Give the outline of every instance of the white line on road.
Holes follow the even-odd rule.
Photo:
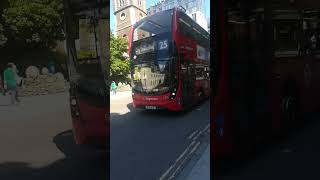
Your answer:
[[[190,156],[186,156],[182,163],[180,164],[173,173],[170,179],[172,179],[176,177],[180,171],[181,170],[182,170],[185,165],[191,157],[193,153],[197,150],[201,143],[199,142],[198,141],[188,154]]]
[[[195,130],[188,138],[189,140],[193,138],[194,136],[198,131],[199,130]]]
[[[210,125],[209,123],[206,127],[199,131],[199,130],[194,131],[188,138],[189,139],[193,138],[192,139],[192,141],[186,148],[179,156],[175,161],[161,176],[159,180],[169,180],[174,179],[183,168],[184,168],[188,161],[196,151],[200,145],[201,144],[201,140],[200,142],[199,137],[205,133],[209,129]]]

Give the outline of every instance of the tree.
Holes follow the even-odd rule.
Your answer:
[[[56,42],[60,40],[64,40],[63,27],[63,1],[61,0],[8,0],[8,7],[3,10],[3,25],[6,32],[7,37],[12,41],[21,43],[29,47],[31,46],[48,48],[52,48],[56,46]]]
[[[128,74],[130,73],[130,63],[124,55],[124,53],[126,53],[128,49],[128,44],[126,39],[124,38],[119,38],[115,37],[111,32],[110,39],[110,52],[111,72],[110,76],[111,80],[116,81],[127,81]]]
[[[0,17],[0,47],[4,46],[7,40],[7,38],[6,38],[3,26],[3,25]],[[0,14],[2,14],[3,10],[3,9],[7,4],[5,3],[8,3],[4,1],[0,1]]]
[[[4,34],[4,31],[3,26],[4,25],[0,24],[0,47],[3,46],[4,46],[5,42],[6,44],[7,39]]]

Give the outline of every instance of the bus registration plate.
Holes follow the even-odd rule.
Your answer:
[[[145,106],[146,109],[150,109],[155,110],[156,108],[156,106]]]

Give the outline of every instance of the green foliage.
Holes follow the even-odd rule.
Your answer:
[[[116,37],[111,33],[110,38],[110,55],[111,59],[118,59],[125,60],[123,53],[127,53],[128,47],[128,43],[126,39],[119,37],[118,38]]]
[[[56,46],[56,41],[60,40],[64,40],[63,27],[63,0],[8,0],[8,7],[3,10],[3,14],[2,19],[5,30],[8,37],[10,37],[10,40],[19,42],[24,44],[30,47],[30,45],[43,47],[52,48]]]
[[[1,57],[0,70],[4,70],[6,62],[15,62],[22,76],[26,75],[24,71],[28,66],[33,65],[40,67],[46,67],[51,60],[56,64],[56,70],[62,72],[66,75],[66,63],[67,55],[52,51],[52,48],[56,48],[56,42],[59,41],[64,40],[63,26],[63,0],[0,0],[0,51]]]
[[[128,59],[124,56],[124,53],[127,53],[128,48],[128,44],[126,39],[122,38],[117,38],[112,34],[111,33],[110,40],[110,59],[111,65],[110,63],[111,72],[110,76],[111,80],[118,82],[121,81],[127,81],[128,74],[130,73],[130,63]]]

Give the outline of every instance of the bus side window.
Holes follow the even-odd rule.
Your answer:
[[[282,14],[278,14],[278,19],[274,19],[274,35],[275,51],[274,53],[275,57],[288,57],[297,56],[301,54],[300,51],[301,49],[300,44],[301,38],[300,40],[302,29],[301,24],[299,19],[294,19],[294,18],[289,20],[285,19],[280,19],[281,16],[282,18]],[[297,15],[293,13],[292,12],[291,16],[294,17]]]
[[[202,78],[202,74],[200,73],[202,73],[200,67],[197,67],[196,70],[196,78]]]
[[[312,13],[305,13],[304,15],[303,28],[304,32],[305,48],[305,53],[309,55],[312,54],[320,54],[320,27],[318,17],[319,16],[318,13],[310,12]]]

